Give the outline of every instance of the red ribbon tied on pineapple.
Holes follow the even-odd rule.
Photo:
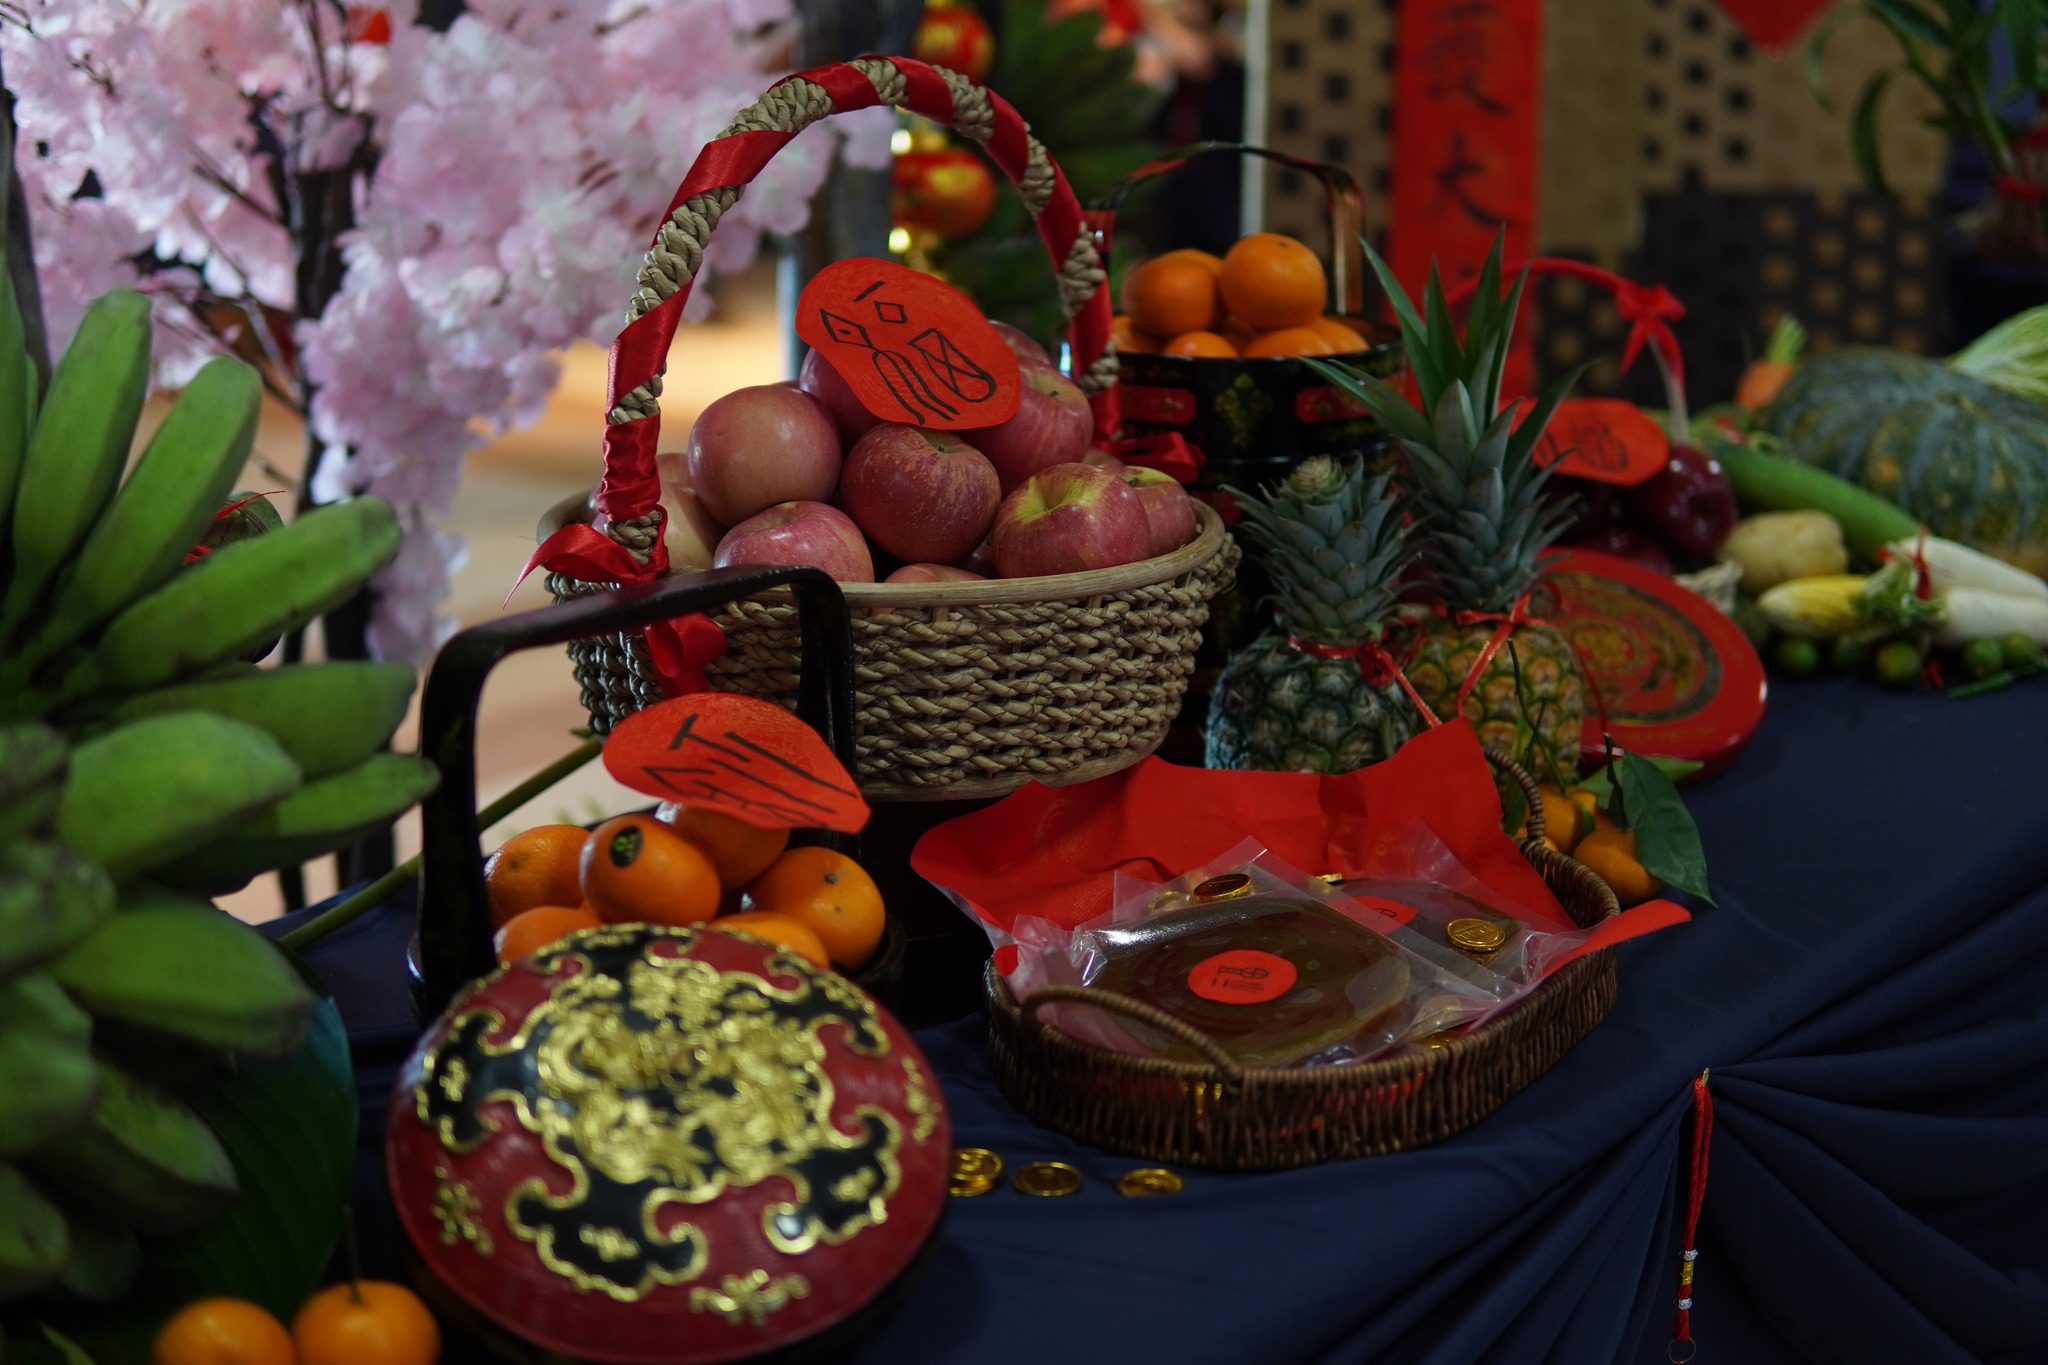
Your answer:
[[[1379,640],[1368,639],[1358,644],[1347,646],[1325,645],[1290,635],[1289,642],[1296,648],[1315,657],[1327,659],[1357,658],[1362,678],[1369,686],[1380,686],[1391,680],[1399,684],[1431,729],[1443,723],[1407,678],[1402,661],[1397,661]],[[1420,643],[1419,636],[1410,649],[1410,660]]]

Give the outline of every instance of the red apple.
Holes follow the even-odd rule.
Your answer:
[[[696,420],[688,441],[688,468],[693,489],[711,515],[729,528],[771,505],[792,501],[821,501],[830,497],[840,475],[840,443],[832,418],[816,400],[802,392],[775,384],[742,388],[713,401]]]
[[[1151,535],[1144,508],[1136,492],[1115,475],[1098,468],[1071,461],[1034,474],[1005,498],[995,520],[994,556],[1002,578],[1030,577],[1112,567],[1150,557]]]
[[[1137,495],[1144,510],[1150,534],[1150,555],[1157,556],[1178,549],[1194,537],[1196,522],[1192,501],[1178,481],[1162,471],[1144,467],[1127,467],[1120,476]]]
[[[982,581],[986,576],[965,569],[949,565],[926,563],[914,563],[905,565],[889,574],[884,581],[890,583],[928,583],[966,581]]]
[[[730,529],[717,547],[712,566],[719,568],[741,565],[817,566],[841,583],[866,583],[875,581],[871,555],[857,525],[841,511],[823,503],[814,501],[788,501],[761,511]]]
[[[1079,461],[1089,448],[1093,433],[1093,415],[1079,388],[1055,370],[1022,366],[1020,402],[1016,414],[1001,424],[961,431],[960,436],[987,457],[998,473],[1006,496],[1039,470]]]
[[[1128,468],[1124,461],[1102,449],[1091,446],[1080,459],[1081,463],[1106,469],[1113,473],[1121,474]]]
[[[1665,469],[1627,491],[1629,504],[1637,519],[1678,559],[1696,561],[1710,557],[1731,532],[1739,514],[1732,486],[1721,466],[1709,453],[1695,446],[1673,443]]]
[[[998,576],[994,556],[992,539],[986,539],[969,554],[959,561],[958,567],[980,578],[989,578]]]
[[[1020,328],[1006,322],[991,320],[991,326],[1024,367],[1040,367],[1057,370],[1057,366],[1045,349],[1027,333]]]
[[[950,563],[966,556],[987,536],[1002,495],[999,479],[989,460],[953,432],[885,422],[863,435],[846,456],[839,485],[838,504],[882,551],[906,562]]]
[[[818,350],[807,351],[800,369],[798,387],[821,403],[831,416],[839,435],[842,448],[847,447],[882,420],[869,410],[833,366]]]

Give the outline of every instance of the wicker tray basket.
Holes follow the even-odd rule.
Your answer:
[[[1043,987],[1019,1004],[990,965],[986,976],[992,1069],[1007,1099],[1034,1120],[1099,1147],[1160,1162],[1223,1170],[1269,1170],[1397,1151],[1439,1141],[1476,1124],[1555,1063],[1609,1013],[1619,989],[1614,948],[1582,956],[1544,981],[1535,991],[1482,1027],[1377,1061],[1330,1069],[1241,1066],[1202,1034],[1150,1005],[1092,987]],[[1613,893],[1593,871],[1542,844],[1541,807],[1528,774],[1495,752],[1488,756],[1529,794],[1530,835],[1520,846],[1576,923],[1589,928],[1619,911]],[[1187,1043],[1208,1060],[1194,1063],[1114,1052],[1078,1040],[1038,1018],[1041,1008],[1060,1001],[1086,1003],[1129,1016]]]
[[[1057,784],[1086,780],[1137,762],[1155,747],[1179,708],[1211,598],[1230,583],[1238,551],[1219,520],[1205,511],[1192,544],[1153,560],[1090,573],[950,585],[846,585],[855,636],[859,723],[858,778],[871,801],[998,797],[1034,779]],[[1107,267],[1065,179],[1012,107],[965,76],[904,58],[868,57],[791,76],[746,110],[700,156],[640,275],[627,328],[614,348],[606,446],[606,480],[593,501],[605,504],[604,531],[650,575],[660,524],[651,498],[613,492],[621,464],[650,458],[659,419],[659,355],[664,355],[705,244],[722,213],[745,191],[744,179],[697,188],[704,167],[743,162],[727,144],[790,135],[828,115],[879,104],[901,105],[976,141],[1016,185],[1048,249],[1070,326],[1074,379],[1096,406],[1099,429],[1113,420],[1116,355],[1111,342]],[[729,652],[705,670],[712,686],[778,700],[792,697],[799,643],[788,604],[769,595],[720,612]],[[664,695],[641,637],[629,634],[577,643],[569,650],[597,732]],[[546,581],[558,600],[613,586],[553,572]],[[620,359],[638,332],[632,351],[647,374]],[[592,509],[571,510],[573,519],[592,520]]]

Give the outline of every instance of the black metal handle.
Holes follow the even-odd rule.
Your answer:
[[[413,951],[416,1003],[424,1019],[438,1015],[464,983],[491,969],[491,915],[481,871],[480,831],[476,822],[475,742],[479,701],[489,673],[510,654],[618,632],[712,609],[770,588],[789,586],[798,605],[802,653],[797,714],[818,731],[849,772],[855,771],[855,717],[850,620],[838,583],[815,568],[736,567],[633,584],[470,627],[451,638],[434,659],[423,691],[420,722],[421,752],[440,768],[441,785],[422,810],[423,836],[418,929]]]

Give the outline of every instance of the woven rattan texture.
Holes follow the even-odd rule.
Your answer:
[[[1386,1059],[1342,1068],[1218,1067],[1107,1051],[1028,1018],[991,967],[985,981],[989,1006],[991,1067],[1006,1097],[1032,1119],[1096,1146],[1161,1162],[1227,1170],[1277,1169],[1404,1150],[1443,1140],[1477,1123],[1547,1070],[1607,1015],[1618,994],[1615,950],[1605,949],[1580,958],[1543,982],[1531,995],[1472,1033],[1441,1038],[1437,1047],[1414,1046]],[[1617,911],[1612,893],[1591,870],[1531,839],[1522,848],[1573,919],[1588,928]]]
[[[854,614],[858,776],[869,795],[991,794],[1035,779],[1052,783],[1133,763],[1156,747],[1181,707],[1212,597],[1230,582],[1239,551],[1226,537],[1218,553],[1178,578],[1080,599],[945,608],[859,609]],[[712,687],[795,705],[801,655],[796,609],[784,598],[771,594],[732,605],[716,617],[728,636],[728,652],[705,669]],[[578,642],[569,651],[594,729],[601,733],[661,696],[641,639],[636,635]],[[558,597],[604,588],[551,575],[547,584]]]

